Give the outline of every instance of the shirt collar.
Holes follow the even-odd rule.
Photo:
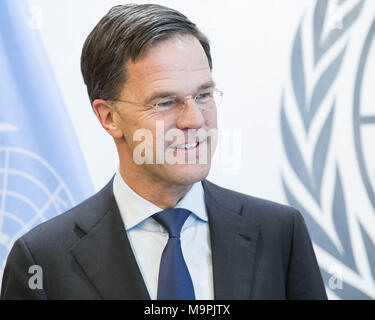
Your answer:
[[[149,201],[143,198],[128,186],[120,174],[119,170],[117,170],[113,184],[113,191],[126,231],[136,226],[152,216],[154,214],[163,210],[163,209],[155,205]],[[208,222],[207,213],[204,200],[204,191],[201,182],[196,182],[184,197],[176,204],[175,208],[184,208],[190,210],[198,219]]]

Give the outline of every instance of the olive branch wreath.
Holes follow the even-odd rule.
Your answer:
[[[328,217],[322,201],[323,182],[331,140],[334,115],[336,107],[334,94],[330,105],[324,104],[331,89],[339,73],[345,57],[348,40],[343,37],[356,21],[364,5],[364,0],[359,0],[354,7],[343,16],[341,28],[333,28],[323,40],[323,34],[324,26],[327,22],[328,8],[331,0],[316,0],[313,16],[313,51],[311,57],[312,73],[317,78],[309,95],[307,85],[305,55],[302,35],[304,18],[300,24],[293,43],[291,70],[291,88],[293,98],[297,111],[293,116],[299,123],[294,120],[293,126],[286,110],[287,102],[284,92],[282,96],[280,116],[283,146],[290,167],[314,204],[319,210],[322,220],[330,220],[334,233],[330,232],[297,198],[292,189],[296,190],[296,185],[287,182],[283,173],[282,180],[283,188],[288,203],[301,211],[308,226],[314,244],[323,249],[353,273],[362,278],[353,251],[348,222],[348,213],[339,167],[335,162],[334,190],[332,192],[332,203]],[[364,291],[348,283],[342,278],[342,287],[334,291],[335,295],[342,299],[371,299],[375,298],[372,294]],[[375,247],[369,236],[360,223],[360,228],[372,275],[372,282],[375,287],[375,261],[369,257],[375,257]],[[327,286],[332,276],[329,271],[321,268],[322,276]],[[321,121],[324,114],[323,124],[314,137],[312,127]],[[322,57],[334,57],[327,65],[322,64]],[[311,153],[310,161],[306,160],[307,156],[302,152],[310,147]],[[297,136],[294,132],[296,128],[303,128],[304,134]],[[332,50],[339,41],[346,43],[338,50]],[[348,0],[335,0],[338,5],[344,4]]]

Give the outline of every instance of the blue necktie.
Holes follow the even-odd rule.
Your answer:
[[[169,238],[167,244],[162,253],[159,272],[157,299],[160,300],[195,300],[195,296],[193,284],[186,264],[182,254],[180,237],[180,233],[183,225],[191,213],[189,210],[180,208],[174,208],[159,212],[153,215],[153,218],[167,230],[169,234]]]

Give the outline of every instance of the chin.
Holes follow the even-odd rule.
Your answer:
[[[210,165],[200,165],[194,164],[196,165],[176,165],[181,167],[173,169],[173,180],[174,180],[176,184],[182,184],[186,185],[195,183],[203,180],[208,176],[210,168]]]

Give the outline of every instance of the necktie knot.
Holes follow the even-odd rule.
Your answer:
[[[183,225],[191,213],[189,210],[181,208],[170,208],[172,209],[167,209],[157,213],[152,216],[152,217],[168,231],[170,238],[179,238],[181,231]]]

